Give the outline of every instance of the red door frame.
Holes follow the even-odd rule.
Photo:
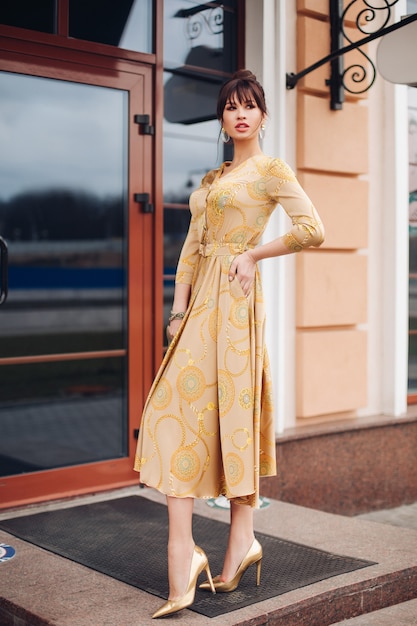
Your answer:
[[[138,483],[138,476],[132,469],[136,443],[134,432],[138,427],[145,394],[150,385],[162,351],[162,334],[154,331],[162,327],[162,237],[161,130],[162,122],[160,88],[161,72],[157,73],[155,56],[120,52],[123,57],[135,56],[136,60],[91,54],[83,51],[70,51],[68,40],[62,39],[63,45],[51,45],[52,36],[37,35],[38,43],[32,43],[13,37],[2,37],[0,56],[0,69],[4,71],[121,89],[129,91],[129,168],[128,287],[128,414],[129,456],[125,458],[0,478],[0,509],[127,486]],[[148,114],[156,130],[155,135],[143,135],[134,120],[134,114]],[[143,214],[134,199],[134,193],[148,193],[155,208],[155,214]],[[46,46],[41,39],[50,39]],[[82,42],[77,46],[82,49],[86,45]],[[15,30],[3,27],[8,32]]]

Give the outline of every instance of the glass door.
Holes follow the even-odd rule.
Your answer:
[[[141,211],[133,196],[151,190],[152,139],[141,134],[132,114],[149,113],[143,109],[150,100],[150,77],[145,68],[135,74],[119,72],[86,80],[67,70],[57,79],[42,75],[27,75],[10,71],[0,72],[0,233],[8,247],[8,299],[0,309],[0,506],[20,503],[119,485],[138,480],[132,471],[133,437],[142,402],[144,351],[151,349],[143,336],[143,303],[152,301],[140,269],[150,265],[151,246],[149,242],[152,216]],[[130,403],[129,383],[136,387]],[[147,247],[140,245],[144,237],[148,238]]]

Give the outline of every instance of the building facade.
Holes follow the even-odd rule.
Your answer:
[[[417,485],[411,471],[417,434],[411,408],[413,357],[408,332],[413,290],[409,289],[409,210],[408,87],[391,84],[378,77],[368,92],[348,93],[337,111],[330,108],[329,63],[302,78],[293,90],[286,89],[286,73],[299,71],[330,53],[329,3],[319,0],[255,0],[201,3],[182,0],[126,0],[120,3],[71,0],[50,0],[33,10],[33,3],[23,0],[0,10],[0,109],[1,113],[0,234],[8,244],[9,299],[0,308],[0,412],[1,508],[138,483],[132,465],[142,405],[164,351],[164,328],[171,303],[175,266],[189,220],[187,199],[206,171],[232,155],[218,139],[220,129],[214,113],[218,86],[237,68],[249,66],[266,88],[269,116],[263,150],[289,162],[319,211],[327,232],[322,248],[261,263],[267,310],[267,340],[274,380],[279,475],[265,482],[265,494],[312,506],[351,513],[385,504],[416,500]],[[271,219],[264,239],[273,239],[287,228],[286,215],[278,209]],[[347,32],[358,40],[355,18],[362,7],[356,6],[346,20]],[[390,21],[398,21],[408,8],[402,0],[391,10]],[[398,464],[395,481],[388,460]],[[371,59],[375,52],[376,42],[366,49]],[[350,62],[357,63],[361,53],[354,51]],[[378,492],[380,480],[391,485]]]

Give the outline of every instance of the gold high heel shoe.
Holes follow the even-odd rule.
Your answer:
[[[188,586],[184,596],[176,600],[169,600],[152,615],[152,618],[158,618],[181,610],[191,605],[194,600],[198,576],[205,568],[208,578],[207,585],[207,589],[211,589],[214,594],[215,590],[209,566],[207,557],[203,550],[195,545],[191,563]]]
[[[230,581],[226,582],[222,581],[218,575],[212,581],[214,585],[216,592],[232,592],[238,587],[241,577],[252,564],[257,564],[256,581],[256,586],[260,585],[261,566],[262,556],[262,547],[258,541],[255,538],[246,555],[239,566],[234,577]],[[211,587],[211,582],[210,580],[203,583],[199,587],[200,589],[207,590]]]

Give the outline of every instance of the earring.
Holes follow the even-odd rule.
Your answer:
[[[221,137],[222,141],[226,144],[229,142],[230,138],[229,134],[227,133],[223,127],[222,126],[221,133]]]
[[[264,138],[265,134],[265,124],[262,124],[259,132],[259,138],[262,139]]]

